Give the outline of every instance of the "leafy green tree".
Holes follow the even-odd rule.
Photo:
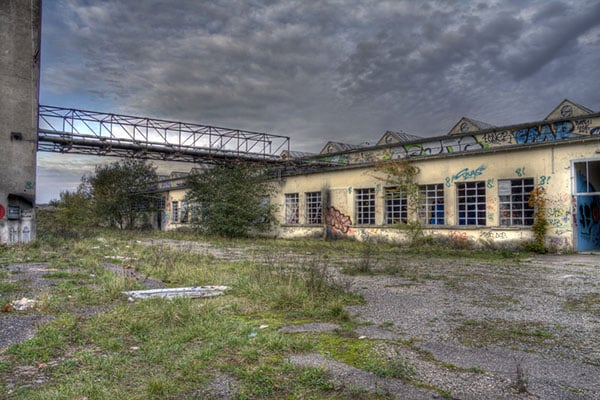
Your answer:
[[[90,226],[94,224],[94,215],[92,207],[92,197],[80,186],[77,190],[72,192],[68,191],[64,191],[60,193],[60,200],[54,205],[59,209],[56,213],[56,222],[59,227],[63,229],[67,229],[74,226],[80,227],[83,226]]]
[[[143,160],[131,159],[126,159],[105,165],[97,165],[94,174],[83,176],[81,189],[83,193],[87,193],[92,200],[92,206],[97,220],[114,227],[124,228],[133,228],[139,218],[148,214],[153,203],[155,196],[151,189],[157,180],[156,168],[151,164]]]
[[[269,229],[275,209],[268,201],[268,196],[273,192],[269,179],[260,168],[241,163],[220,164],[198,173],[190,174],[187,180],[188,193],[187,198],[188,204],[197,207],[197,215],[191,220],[195,227],[203,233],[229,237],[244,237],[253,232],[263,232]]]

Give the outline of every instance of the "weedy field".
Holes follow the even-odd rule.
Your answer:
[[[0,352],[0,397],[14,399],[277,399],[506,398],[535,396],[538,382],[525,358],[508,367],[500,361],[504,374],[484,362],[490,346],[511,350],[510,358],[522,353],[545,357],[549,349],[560,348],[560,353],[597,371],[595,355],[586,353],[591,338],[578,336],[581,343],[561,348],[561,342],[574,327],[510,316],[529,304],[523,290],[535,284],[524,265],[530,254],[499,250],[454,249],[450,246],[424,242],[418,247],[404,247],[385,243],[307,240],[288,241],[268,239],[230,240],[197,237],[189,233],[123,232],[98,230],[45,236],[26,246],[0,247],[0,306],[23,297],[37,300],[31,310],[0,312],[0,335],[23,335],[23,339]],[[227,285],[230,289],[222,296],[205,299],[169,299],[129,300],[122,292],[148,287]],[[592,277],[594,283],[586,293],[564,293],[562,311],[597,319],[590,332],[598,332],[598,276]],[[552,395],[598,396],[592,384],[559,383],[568,388],[539,392]],[[39,325],[33,337],[26,339],[27,329],[9,329],[25,321]],[[464,366],[446,346],[440,350],[440,343],[472,356]]]

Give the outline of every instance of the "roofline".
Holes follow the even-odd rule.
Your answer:
[[[557,118],[548,120],[544,120],[503,126],[496,126],[482,130],[438,136],[427,137],[398,143],[377,145],[356,149],[346,150],[333,153],[321,154],[315,156],[304,158],[297,158],[296,161],[307,160],[318,160],[325,157],[364,152],[368,150],[377,150],[396,147],[407,144],[412,144],[438,140],[442,139],[476,135],[509,130],[517,130],[522,128],[570,120],[579,120],[600,117],[600,112],[567,118]],[[511,145],[510,148],[518,147],[518,145]],[[426,156],[430,158],[435,156]],[[468,152],[473,154],[473,151]]]
[[[502,146],[485,149],[452,153],[446,153],[437,155],[419,156],[414,156],[402,158],[402,161],[406,159],[417,162],[425,162],[429,160],[475,156],[493,153],[503,153],[511,151],[524,151],[549,147],[555,147],[565,145],[572,145],[595,141],[600,142],[600,136],[589,136],[589,137],[570,139],[560,141],[548,142],[544,142],[526,145],[521,145],[517,146],[513,145]],[[339,171],[364,168],[371,168],[381,164],[393,162],[398,160],[381,160],[379,161],[353,164],[339,165],[321,165],[307,164],[305,170],[301,169],[288,173],[284,170],[281,176],[292,176],[331,172],[332,171]],[[315,170],[308,170],[311,166]]]

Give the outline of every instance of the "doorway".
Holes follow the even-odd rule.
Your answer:
[[[576,201],[576,236],[577,252],[600,250],[600,160],[585,160],[573,162],[574,194]]]

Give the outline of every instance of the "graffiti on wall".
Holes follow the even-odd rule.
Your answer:
[[[578,220],[580,228],[580,234],[588,236],[592,236],[592,232],[593,228],[599,224],[600,220],[600,210],[599,206],[593,197],[592,200],[586,203],[580,202],[578,209]]]
[[[389,148],[373,150],[363,149],[358,152],[339,153],[327,155],[307,161],[308,164],[317,163],[327,163],[331,165],[365,164],[380,161],[396,160],[411,157],[432,156],[465,152],[483,150],[497,147],[517,145],[528,145],[595,136],[600,136],[600,118],[590,118],[586,119],[572,119],[527,126],[521,125],[520,129],[508,129],[469,135],[452,135],[439,138],[427,139],[421,142],[396,144]]]
[[[563,121],[559,122],[547,124],[521,129],[514,131],[514,136],[517,143],[522,144],[528,144],[546,142],[551,142],[579,136],[578,134],[574,134],[574,129],[575,125],[570,121]]]
[[[463,242],[467,241],[468,239],[468,234],[465,232],[455,231],[451,231],[449,235],[449,236],[452,241]]]
[[[508,236],[506,232],[481,231],[479,235],[480,239],[490,240],[495,239],[508,239]]]
[[[486,144],[492,146],[519,144],[529,144],[551,142],[567,139],[578,138],[589,136],[600,135],[600,127],[592,127],[594,121],[590,119],[582,120],[568,120],[534,126],[513,130],[506,130],[499,132],[492,132],[486,133],[481,136],[481,141]]]
[[[391,159],[400,159],[408,157],[437,155],[485,149],[489,145],[479,142],[475,136],[469,135],[471,136],[463,136],[446,138],[419,143],[413,143],[391,148]]]
[[[482,135],[482,141],[489,145],[499,145],[514,144],[514,138],[513,134],[509,131],[502,131],[500,132],[492,132],[486,133]]]
[[[446,187],[450,187],[453,182],[458,181],[464,181],[470,179],[474,179],[482,175],[486,168],[486,166],[482,165],[477,168],[473,170],[469,169],[468,167],[464,168],[453,175],[445,178]]]
[[[570,227],[571,211],[567,209],[560,207],[555,207],[548,208],[546,213],[549,226],[554,229],[556,234],[556,230],[568,229]]]
[[[348,233],[349,230],[352,223],[350,216],[344,214],[334,207],[328,207],[325,217],[326,224],[334,230],[343,233]]]
[[[551,237],[550,236],[549,241],[550,248],[554,250],[554,251],[559,250],[571,249],[571,245],[570,240],[564,237]]]

